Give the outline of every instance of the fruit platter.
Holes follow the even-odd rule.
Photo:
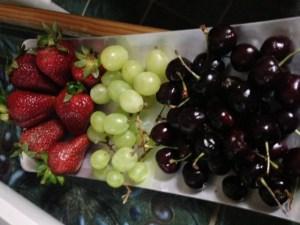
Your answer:
[[[126,187],[127,191],[122,198],[124,205],[130,198],[130,187],[133,186],[230,205],[294,221],[300,222],[300,199],[298,180],[300,173],[300,110],[300,65],[300,40],[299,17],[284,20],[238,25],[221,25],[211,28],[202,27],[198,29],[145,34],[104,37],[94,37],[63,39],[57,25],[45,26],[46,33],[23,43],[22,51],[10,64],[6,73],[14,88],[1,98],[1,119],[15,122],[21,129],[20,141],[15,146],[14,156],[20,157],[22,168],[29,172],[36,172],[42,184],[64,185],[64,176],[75,176],[103,181],[112,188]]]

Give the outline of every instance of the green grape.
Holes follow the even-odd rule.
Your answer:
[[[126,90],[121,94],[119,98],[119,102],[121,107],[125,112],[132,113],[136,113],[142,110],[143,108],[144,102],[142,96],[135,91],[133,90]]]
[[[108,164],[108,166],[101,170],[92,169],[92,176],[97,179],[100,180],[105,180],[106,178],[107,173],[111,170],[111,168]]]
[[[108,87],[108,92],[111,99],[116,102],[119,102],[119,98],[126,90],[130,90],[131,88],[129,84],[122,80],[115,80],[111,82]]]
[[[110,97],[109,97],[107,88],[102,84],[98,84],[94,86],[93,86],[90,91],[90,95],[93,101],[97,104],[105,104],[109,102],[110,101]]]
[[[115,72],[110,71],[106,71],[102,77],[101,76],[101,81],[103,85],[107,87],[113,80],[118,80],[122,79],[121,74],[119,71],[113,71]]]
[[[143,68],[141,64],[138,61],[134,60],[129,60],[123,65],[122,70],[122,78],[127,82],[130,84],[134,83],[133,82],[134,77],[140,73],[143,72]]]
[[[113,113],[105,117],[105,119],[103,128],[106,133],[112,135],[118,135],[123,133],[127,130],[129,126],[128,121],[128,117],[127,119],[126,115],[119,113]]]
[[[127,131],[119,135],[117,135],[113,136],[112,140],[114,144],[115,144],[117,148],[128,147],[133,147],[136,142],[136,137],[135,133],[129,130],[127,130]]]
[[[100,55],[100,61],[105,69],[109,71],[116,71],[121,69],[124,64],[128,59],[128,51],[123,47],[119,45],[112,45],[110,46],[109,46],[104,49],[103,50]]]
[[[109,170],[111,171],[107,172],[106,177],[106,181],[108,185],[114,188],[117,188],[122,186],[125,180],[124,176],[119,172],[115,170]]]
[[[138,159],[137,155],[132,148],[125,147],[116,151],[113,156],[111,162],[113,168],[121,172],[126,172],[133,168],[136,163]]]
[[[103,133],[99,133],[94,130],[92,126],[88,126],[90,127],[87,130],[87,135],[89,139],[92,143],[97,144],[100,142],[104,142],[106,139],[106,134],[102,132]]]
[[[102,111],[96,111],[94,112],[93,112],[90,118],[90,123],[92,127],[96,132],[100,133],[104,132],[104,122],[106,118],[105,112],[104,114]]]
[[[167,66],[169,62],[169,60],[167,56],[162,50],[158,49],[152,49],[148,54],[146,58],[146,70],[152,72],[156,74],[161,78],[165,79],[165,74]]]
[[[128,172],[128,176],[132,181],[136,183],[140,183],[144,181],[148,175],[148,169],[147,165],[143,162],[137,162],[133,168]]]
[[[155,73],[151,72],[142,72],[134,78],[134,82],[133,85],[135,90],[140,94],[146,96],[150,96],[156,94],[156,93],[159,89],[161,84],[160,78]]]
[[[110,160],[110,156],[111,157],[108,151],[103,149],[99,149],[92,153],[90,160],[90,163],[92,168],[97,170],[101,170],[105,168],[108,164]]]
[[[154,95],[152,96],[148,96],[143,98],[144,102],[144,108],[150,109],[148,108],[150,108],[157,103],[156,96]]]

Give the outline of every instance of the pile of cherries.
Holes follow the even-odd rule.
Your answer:
[[[207,34],[207,52],[201,53],[192,61],[179,55],[168,64],[166,71],[168,81],[162,85],[156,96],[158,102],[170,108],[165,118],[161,118],[151,131],[150,137],[159,145],[164,146],[156,153],[156,159],[159,166],[165,173],[175,173],[182,167],[182,175],[187,186],[193,189],[201,191],[209,180],[212,175],[223,175],[230,173],[223,180],[223,193],[232,200],[240,201],[246,198],[251,189],[258,189],[259,197],[269,206],[282,208],[282,204],[291,200],[295,181],[300,175],[300,147],[287,148],[286,139],[290,134],[299,139],[299,119],[296,114],[300,104],[300,76],[293,74],[289,69],[288,65],[292,60],[293,55],[300,50],[295,50],[294,45],[290,38],[282,35],[270,37],[264,41],[259,51],[254,45],[246,43],[237,44],[237,35],[233,27],[223,25],[212,28]],[[238,72],[236,76],[231,76],[233,69]]]

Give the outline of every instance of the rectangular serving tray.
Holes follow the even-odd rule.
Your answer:
[[[105,46],[117,43],[126,47],[129,51],[130,58],[139,60],[140,62],[144,62],[146,53],[155,47],[162,48],[171,58],[175,58],[174,51],[175,49],[183,56],[192,59],[198,54],[206,50],[206,41],[205,36],[200,29],[194,29],[190,30],[173,31],[154,33],[119,36],[97,37],[91,37],[72,39],[76,45],[83,45],[91,47],[96,51],[101,51]],[[280,210],[270,208],[262,203],[255,190],[245,202],[238,203],[230,200],[224,196],[221,187],[222,177],[217,177],[210,181],[205,189],[201,192],[196,192],[189,189],[183,182],[182,177],[179,172],[175,175],[166,175],[159,169],[154,160],[154,150],[147,161],[151,173],[147,180],[143,183],[135,186],[147,189],[190,197],[223,204],[258,212],[292,221],[300,222],[300,191],[295,193],[292,207],[286,215]],[[250,43],[259,48],[264,40],[271,35],[277,35],[281,34],[289,36],[294,42],[296,47],[300,47],[300,17],[296,17],[285,19],[245,24],[235,25],[238,35],[238,39],[239,43],[245,42]],[[87,155],[82,167],[76,176],[91,179],[95,179],[89,165],[89,155]],[[152,111],[146,113],[144,125],[145,129],[149,131],[160,108],[157,107]],[[24,155],[21,159],[22,168],[26,171],[33,172],[35,171],[34,161]],[[300,146],[300,137],[292,134],[287,141],[290,147]],[[291,63],[291,70],[295,72],[300,71],[300,56],[296,56]],[[31,39],[24,42],[26,48],[35,47],[37,41]],[[297,115],[300,116],[300,111]]]

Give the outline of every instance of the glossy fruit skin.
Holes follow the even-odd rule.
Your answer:
[[[180,104],[183,100],[183,90],[182,83],[180,82],[166,82],[161,85],[159,90],[156,94],[156,98],[159,103],[167,105],[176,105]]]
[[[218,56],[223,56],[230,52],[235,46],[237,42],[237,35],[235,31],[231,26],[225,25],[220,25],[213,28],[209,31],[207,39],[208,41],[208,52]]]
[[[170,161],[173,159],[173,160],[177,159],[176,150],[168,148],[162,148],[164,149],[160,149],[156,154],[156,160],[158,164],[159,167],[166,173],[174,173],[178,171],[180,167],[180,163]]]
[[[179,58],[176,58],[169,62],[169,63],[167,66],[166,71],[166,75],[169,81],[181,81],[181,77],[183,79],[190,76],[190,72],[185,68]],[[184,58],[182,58],[186,65],[190,68],[191,68],[191,63],[188,59]],[[178,75],[179,73],[180,75],[180,76]]]
[[[88,94],[82,93],[78,93],[72,96],[70,100],[64,101],[67,94],[67,90],[65,87],[56,98],[55,107],[56,112],[59,117],[70,133],[77,135],[85,133],[90,121],[90,116],[94,109],[94,104],[91,98]]]
[[[193,167],[193,163],[191,162],[189,162],[185,164],[182,171],[184,181],[187,186],[193,189],[200,189],[204,188],[204,187],[207,182],[209,178],[209,174],[207,170],[204,165],[203,166],[201,162],[199,163],[197,163],[197,168]]]
[[[240,72],[245,72],[250,70],[256,62],[260,55],[258,49],[252,45],[248,44],[238,44],[233,50],[231,54],[231,63],[234,69]]]
[[[244,170],[242,174],[241,174],[243,179],[247,186],[254,188],[258,186],[259,180],[262,177],[266,174],[266,165],[265,161],[260,159],[261,160],[257,160],[250,164],[250,166]]]
[[[212,109],[208,110],[208,115],[209,121],[211,126],[217,130],[221,131],[225,131],[230,129],[231,128],[235,125],[235,118],[233,114],[227,109],[224,107],[220,106],[216,106]]]
[[[290,111],[283,111],[279,113],[275,116],[275,117],[280,127],[282,135],[285,136],[293,132],[298,128],[299,124],[299,120],[297,116],[294,112]]]
[[[248,193],[248,188],[244,181],[237,176],[231,175],[226,177],[225,177],[222,182],[222,189],[225,195],[229,198],[235,201],[239,201],[244,200]]]
[[[247,142],[247,136],[243,129],[235,128],[231,130],[230,131],[226,137],[224,143],[225,141],[225,148],[227,157],[231,159],[240,152],[249,151],[249,147],[250,148]]]
[[[278,62],[274,56],[265,56],[261,58],[256,62],[256,63],[249,74],[249,75],[248,79],[250,83],[258,87],[273,87],[277,85],[281,77],[281,70]]]
[[[57,93],[57,88],[55,84],[38,70],[36,63],[36,56],[33,54],[25,53],[25,54],[18,56],[15,60],[18,66],[18,68],[14,69],[13,70],[9,76],[10,82],[17,88],[30,91],[36,91],[44,93],[48,93],[52,94]]]
[[[283,164],[285,167],[285,172],[290,175],[292,176],[296,176],[300,177],[300,149],[299,147],[297,148],[293,148],[288,150],[288,152],[285,157],[284,160]]]
[[[208,165],[210,172],[216,175],[223,175],[227,174],[230,170],[231,168],[231,164],[229,160],[224,156],[226,155],[217,155],[219,156],[210,157],[208,160]]]
[[[189,106],[191,107],[183,108],[178,116],[179,125],[179,129],[183,132],[187,133],[191,133],[195,131],[196,129],[201,128],[202,125],[204,124],[206,117],[203,111],[198,108],[199,107],[195,107]]]
[[[279,201],[281,205],[289,199],[289,195],[287,192],[291,193],[290,192],[290,187],[287,180],[282,177],[279,177],[270,175],[270,176],[266,178],[266,182],[271,189],[275,195],[278,201]],[[259,195],[262,200],[269,206],[274,207],[278,207],[277,203],[276,202],[270,193],[264,186],[260,186],[259,189]]]
[[[284,142],[277,142],[271,146],[270,151],[270,155],[271,159],[275,159],[284,158],[287,154],[289,150],[287,146]]]
[[[28,146],[29,150],[36,153],[47,152],[50,147],[57,142],[63,138],[64,134],[65,134],[63,125],[57,120],[51,120],[46,122],[32,128],[26,130],[21,133],[20,139],[20,143],[29,145]]]
[[[216,157],[222,154],[223,145],[223,141],[220,135],[215,132],[204,132],[204,133],[195,139],[194,147],[194,151],[197,155],[202,153],[202,152],[206,154],[206,157]]]
[[[259,106],[258,113],[261,114],[271,114],[278,113],[283,107],[282,105],[277,98],[276,89],[270,89],[266,88],[266,89],[257,90],[258,94]]]
[[[263,56],[264,55],[273,55],[276,59],[280,61],[282,60],[288,55],[293,52],[294,52],[294,45],[292,41],[286,36],[280,35],[276,36],[274,36],[270,37],[264,41],[260,50]]]
[[[217,71],[219,73],[223,73],[225,70],[225,64],[220,57],[208,57],[208,54],[206,53],[202,53],[198,55],[194,58],[191,68],[196,74],[200,74],[203,72],[207,70]]]
[[[71,68],[71,72],[74,80],[82,82],[85,86],[90,88],[94,86],[96,84],[100,82],[101,78],[105,71],[105,69],[101,66],[99,69],[99,74],[97,78],[95,78],[92,74],[88,75],[85,78],[84,74],[84,70],[83,68],[79,68],[77,67],[73,64]]]
[[[170,125],[170,124],[166,122],[162,122],[158,124],[157,124],[153,127],[151,131],[150,136],[157,144],[162,145],[168,146],[172,146],[175,144],[174,141],[176,137],[176,134],[174,130]]]
[[[84,134],[67,141],[57,143],[50,148],[48,152],[48,165],[51,171],[52,172],[57,175],[70,174],[76,173],[80,168],[84,158],[85,154],[89,147],[90,143],[87,136]]]
[[[44,121],[51,116],[54,111],[55,97],[50,95],[40,94],[32,92],[16,90],[9,95],[7,99],[7,104],[10,118],[13,119],[16,124],[23,128],[28,128],[36,125]]]
[[[182,109],[183,108],[172,108],[168,111],[167,116],[167,121],[170,125],[171,126],[174,128],[179,128],[180,124],[179,126],[179,116]]]
[[[278,96],[280,100],[286,107],[291,108],[295,108],[299,106],[300,104],[300,76],[298,75],[290,74],[286,74],[279,88],[278,95]]]

